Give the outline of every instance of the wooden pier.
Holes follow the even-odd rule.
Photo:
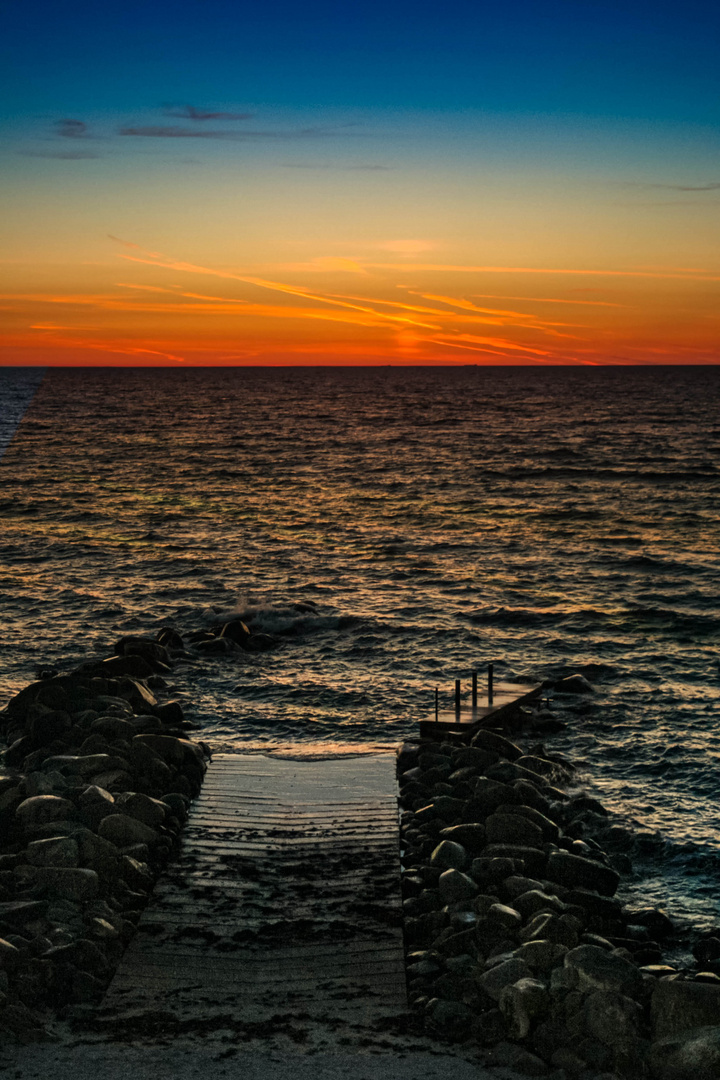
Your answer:
[[[420,736],[441,739],[448,734],[471,734],[480,727],[509,725],[520,716],[520,708],[540,699],[543,685],[502,682],[495,682],[493,667],[490,663],[487,673],[487,682],[482,690],[478,684],[478,672],[472,672],[471,705],[463,705],[461,698],[461,683],[459,679],[455,682],[455,701],[453,710],[440,710],[438,692],[435,692],[435,714],[420,722]]]
[[[394,753],[317,761],[286,760],[257,755],[216,755],[185,830],[181,860],[161,878],[106,995],[102,1012],[115,1023],[153,1013],[167,1016],[170,1029],[232,1017],[231,1030],[245,1032],[278,1026],[292,1041],[309,1021],[321,1022],[329,1030],[369,1031],[384,1019],[403,1013],[407,1007],[401,920],[397,792]]]

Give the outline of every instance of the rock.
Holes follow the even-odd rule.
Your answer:
[[[465,822],[482,822],[500,806],[504,804],[519,802],[519,796],[513,787],[484,776],[478,778],[472,797],[466,803],[463,814]]]
[[[113,656],[97,664],[93,668],[101,677],[109,679],[126,676],[143,679],[152,675],[156,671],[154,666],[138,655],[128,655],[124,656]]]
[[[73,814],[75,809],[73,803],[67,799],[49,794],[45,795],[34,796],[24,800],[15,810],[15,816],[19,823],[26,831],[45,824],[66,820]]]
[[[577,946],[582,925],[574,916],[568,914],[560,915],[544,912],[540,912],[533,916],[527,926],[520,931],[519,937],[522,942],[529,942],[535,940],[548,940],[554,944],[566,946],[571,949]]]
[[[441,874],[438,885],[443,903],[448,904],[463,900],[472,899],[479,891],[479,887],[472,878],[456,869],[448,869]]]
[[[629,961],[593,945],[581,945],[572,949],[564,957],[564,967],[574,969],[577,974],[577,986],[582,991],[592,991],[596,990],[612,992],[630,997],[641,994],[644,980],[637,967]]]
[[[440,835],[443,839],[454,842],[462,846],[470,855],[479,854],[485,846],[485,829],[483,825],[475,823],[467,823],[459,825],[447,827],[441,830]]]
[[[119,813],[103,818],[98,827],[98,834],[102,839],[106,840],[120,848],[127,847],[137,843],[156,844],[159,837],[156,831],[135,818]]]
[[[553,687],[554,693],[559,694],[575,695],[582,694],[591,694],[595,692],[594,689],[587,679],[582,674],[574,674],[574,675],[564,678],[555,683]]]
[[[90,731],[93,733],[98,734],[109,740],[122,739],[128,741],[134,737],[137,733],[134,725],[127,720],[120,717],[114,717],[104,716],[97,719],[91,724]]]
[[[522,752],[518,746],[499,734],[482,728],[471,738],[471,746],[481,748],[489,751],[493,751],[509,761],[513,761],[522,756]]]
[[[539,912],[551,912],[562,913],[565,909],[565,905],[555,896],[550,895],[539,889],[531,889],[514,898],[514,906],[525,921]]]
[[[121,792],[126,791],[133,786],[133,777],[127,768],[119,768],[95,775],[91,778],[96,786],[112,792]]]
[[[494,750],[484,749],[479,746],[475,746],[471,745],[457,750],[453,756],[453,764],[456,769],[471,768],[478,772],[482,772],[486,768],[499,760],[499,756],[498,752]]]
[[[115,768],[117,760],[115,756],[105,753],[87,755],[60,755],[48,758],[44,761],[44,767],[48,769],[55,769],[65,775],[87,780],[94,775]]]
[[[497,814],[515,814],[527,819],[539,828],[545,841],[557,842],[560,835],[560,830],[557,824],[534,806],[519,804],[504,804],[497,809]],[[521,780],[517,784],[525,784]],[[541,797],[539,801],[544,802]]]
[[[638,1036],[641,1016],[640,1006],[631,998],[615,992],[598,990],[589,994],[585,1000],[583,1006],[585,1028],[589,1034],[605,1045],[615,1048],[617,1044],[628,1044]]]
[[[524,864],[519,860],[507,858],[482,856],[472,861],[469,874],[481,885],[490,889],[499,887],[500,883],[518,871]]]
[[[175,650],[180,651],[184,649],[184,643],[180,634],[171,627],[164,627],[156,634],[156,641],[167,650]]]
[[[246,646],[251,635],[247,626],[241,619],[235,619],[225,624],[220,631],[219,637],[230,639],[242,648]]]
[[[535,939],[527,942],[518,947],[513,954],[515,958],[523,960],[534,971],[548,972],[555,967],[568,951],[568,947],[545,939]]]
[[[490,997],[499,1002],[502,991],[505,987],[513,984],[519,980],[531,977],[532,973],[528,965],[522,959],[512,958],[497,964],[481,974],[477,979],[478,984]]]
[[[520,914],[516,909],[500,903],[496,903],[491,905],[487,912],[487,917],[498,923],[507,930],[511,931],[518,930],[522,924],[522,918]]]
[[[184,712],[181,704],[177,701],[173,700],[156,706],[154,710],[155,714],[162,724],[179,727],[186,724]]]
[[[453,1001],[434,998],[426,1006],[426,1014],[433,1024],[442,1030],[446,1030],[452,1033],[466,1029],[467,1025],[473,1020],[473,1012],[469,1006],[459,1001]]]
[[[595,889],[603,895],[611,897],[615,894],[621,877],[616,871],[601,863],[563,851],[554,851],[548,856],[545,876],[552,881],[572,889],[577,886]]]
[[[683,980],[667,981],[663,980],[655,983],[651,1005],[651,1019],[653,1034],[656,1039],[677,1035],[690,1029],[711,1026],[720,1022],[720,986],[693,980]]]
[[[499,1006],[506,1020],[508,1033],[511,1038],[520,1040],[526,1038],[529,1033],[532,1020],[545,1014],[550,1007],[550,998],[546,987],[540,980],[528,976],[504,987],[499,995]]]
[[[160,801],[152,798],[144,794],[132,792],[127,792],[118,796],[116,803],[117,809],[124,814],[134,818],[152,828],[156,828],[164,823],[167,812],[165,805]]]
[[[468,862],[468,855],[464,848],[458,843],[448,840],[443,840],[433,851],[430,858],[431,865],[444,869],[452,869],[463,870],[466,866]]]
[[[29,844],[25,854],[28,863],[34,866],[77,867],[79,859],[78,845],[71,836],[60,836],[51,838],[36,840]]]
[[[89,869],[84,868],[44,867],[36,868],[34,879],[39,888],[58,893],[61,897],[74,901],[80,901],[93,900],[99,893],[99,881],[97,873]]]
[[[114,645],[114,652],[119,656],[140,656],[157,671],[166,670],[172,666],[171,659],[167,650],[163,645],[149,638],[134,636],[124,636]]]
[[[496,812],[487,818],[485,824],[487,843],[512,844],[541,848],[544,840],[543,834],[540,828],[527,818],[514,814],[503,814]]]
[[[120,862],[122,875],[129,888],[137,892],[149,891],[152,887],[153,883],[153,877],[146,863],[138,860],[128,855],[122,855]]]
[[[519,865],[518,869],[524,871],[527,875],[542,878],[550,875],[545,875],[546,853],[542,850],[524,845],[502,844],[489,844],[484,851],[484,858],[508,858],[513,860]]]
[[[711,1025],[690,1030],[660,1039],[652,1044],[648,1053],[647,1062],[652,1080],[703,1080],[720,1077],[720,1025]]]
[[[0,970],[11,970],[17,966],[21,959],[21,954],[18,948],[3,938],[0,938]]]
[[[529,1076],[545,1076],[548,1071],[547,1066],[544,1061],[529,1051],[517,1045],[507,1042],[500,1042],[487,1053],[487,1062],[491,1065],[513,1070],[514,1072]]]

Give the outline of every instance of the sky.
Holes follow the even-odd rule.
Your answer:
[[[361,364],[715,364],[719,362],[720,236],[720,9],[715,2],[516,0],[505,2],[277,2],[68,2],[30,0],[5,7],[2,45],[0,320],[4,329],[0,365],[181,366]]]

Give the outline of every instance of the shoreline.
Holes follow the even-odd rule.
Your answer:
[[[405,940],[411,1017],[430,1038],[479,1052],[487,1065],[571,1077],[602,1067],[608,1075],[681,1077],[658,1070],[670,1051],[687,1054],[688,1032],[704,1026],[709,1032],[687,1075],[698,1079],[698,1054],[720,1053],[720,957],[713,932],[695,940],[696,970],[664,966],[663,952],[676,930],[663,911],[624,909],[614,897],[623,874],[630,869],[621,834],[597,800],[563,791],[573,780],[573,765],[540,745],[524,750],[500,733],[483,728],[471,737],[408,740],[398,751]],[[9,743],[0,785],[0,817],[7,840],[0,853],[0,1037],[23,1044],[45,1038],[54,1016],[81,1025],[93,1016],[161,871],[178,851],[188,806],[200,789],[210,752],[193,734],[178,702],[165,700],[174,658],[186,656],[184,638],[167,627],[157,638],[125,637],[116,644],[113,657],[84,664],[65,675],[52,671],[18,693],[0,713],[0,730]],[[273,642],[237,621],[184,637],[204,656],[270,648]],[[659,1051],[661,1033],[674,1037],[674,1044]]]

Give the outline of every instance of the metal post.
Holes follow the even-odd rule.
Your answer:
[[[437,686],[435,689],[435,722],[437,723],[439,720],[439,692]]]
[[[477,698],[478,690],[478,675],[476,669],[472,673],[472,707],[475,711],[477,708],[478,696]]]
[[[455,711],[457,716],[459,716],[461,710],[460,695],[460,680],[456,678],[455,685]]]
[[[493,665],[491,662],[488,666],[488,705],[492,707],[493,701]]]

